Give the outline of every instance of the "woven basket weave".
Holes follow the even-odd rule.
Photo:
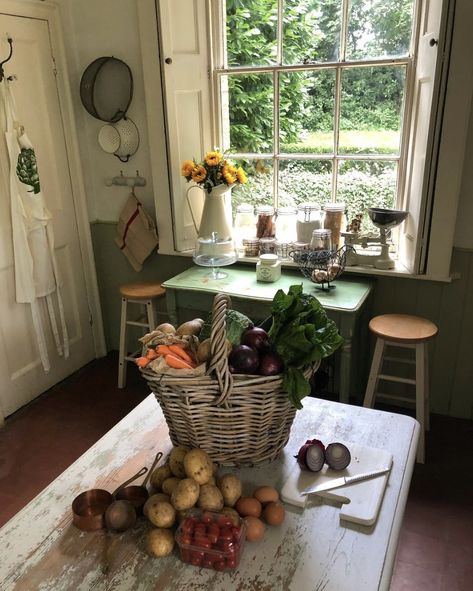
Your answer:
[[[230,373],[227,360],[225,321],[226,312],[231,300],[224,294],[217,294],[214,299],[211,333],[211,363],[204,377],[183,377],[157,374],[148,369],[141,370],[163,411],[173,445],[203,448],[215,462],[225,465],[253,465],[273,461],[287,443],[296,410],[282,390],[282,375],[270,376],[257,376]],[[319,366],[305,369],[305,378],[309,379]]]

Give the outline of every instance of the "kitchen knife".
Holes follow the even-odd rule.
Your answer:
[[[362,473],[357,475],[337,478],[306,489],[299,494],[306,495],[330,490],[362,481],[384,474],[390,471],[390,467],[385,469]]]

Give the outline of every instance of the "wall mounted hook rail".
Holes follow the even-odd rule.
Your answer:
[[[127,186],[131,187],[140,186],[146,186],[146,179],[140,176],[138,169],[135,176],[124,176],[122,171],[120,171],[120,175],[110,178],[105,179],[105,184],[108,186],[116,185],[117,186]]]

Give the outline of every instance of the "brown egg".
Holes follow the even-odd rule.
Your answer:
[[[259,501],[264,505],[269,502],[275,502],[279,501],[279,495],[278,491],[274,488],[269,486],[260,486],[254,491],[253,496]]]
[[[263,538],[265,530],[265,527],[263,523],[258,517],[249,516],[245,517],[244,521],[246,525],[246,539],[249,541],[257,541]]]
[[[248,516],[259,517],[262,511],[262,506],[260,502],[256,499],[252,497],[240,497],[235,506],[235,510],[236,509],[240,516],[244,517]]]
[[[277,502],[269,502],[265,507],[263,513],[263,517],[266,522],[270,525],[280,525],[284,521],[285,517],[285,511],[284,507],[281,503]]]

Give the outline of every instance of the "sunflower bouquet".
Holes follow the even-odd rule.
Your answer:
[[[247,176],[243,169],[230,161],[218,150],[207,152],[203,161],[198,163],[194,160],[185,160],[182,165],[181,170],[181,174],[188,182],[192,181],[199,185],[209,193],[217,186],[223,184],[231,186],[237,183],[244,184],[247,182]]]

